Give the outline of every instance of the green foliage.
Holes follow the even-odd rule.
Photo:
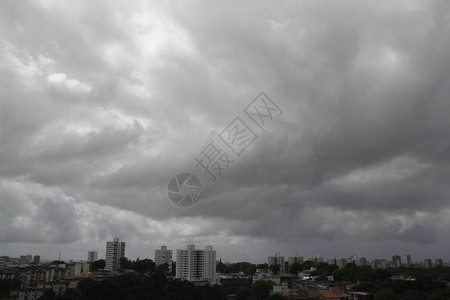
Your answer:
[[[165,263],[160,265],[155,268],[155,272],[160,274],[164,274],[168,273],[169,270],[168,265],[169,264]]]
[[[251,300],[253,299],[251,290],[247,288],[243,289],[241,289],[236,292],[236,300]]]
[[[217,273],[218,272],[223,274],[226,273],[239,273],[241,272],[248,276],[253,275],[258,267],[257,265],[247,262],[241,262],[230,264],[225,264],[221,262],[216,266]],[[268,267],[265,265],[261,265],[263,266]]]
[[[266,263],[262,264],[260,264],[256,265],[256,268],[259,269],[268,269],[268,264]]]
[[[121,299],[128,300],[185,300],[227,300],[225,290],[218,286],[208,287],[210,286],[200,287],[196,287],[191,283],[183,281],[169,281],[161,274],[154,274],[150,276],[145,276],[137,274],[127,274],[101,281],[96,281],[89,279],[80,280],[76,291],[72,291],[61,297],[46,298],[46,300],[117,300]],[[250,298],[241,298],[241,300],[250,300]]]
[[[18,289],[21,287],[21,281],[17,279],[0,279],[0,296],[3,295],[9,295],[10,291]]]
[[[380,290],[375,296],[374,300],[393,300],[400,299],[399,295],[398,295],[391,289],[383,289],[385,290]]]
[[[225,271],[227,271],[227,267],[226,264],[225,264],[221,262],[219,262],[216,267],[216,271],[219,273],[223,274],[224,273],[229,273]]]
[[[137,272],[141,274],[155,271],[156,266],[152,259],[144,259],[142,260],[138,260],[134,261],[130,264],[128,268]],[[166,268],[167,270],[167,265]]]
[[[45,289],[43,295],[38,299],[41,300],[51,300],[55,299],[55,292],[51,289]]]
[[[303,270],[302,268],[302,264],[298,263],[295,263],[289,266],[289,273],[292,274],[297,274],[298,272]]]
[[[306,261],[302,263],[301,266],[302,270],[307,270],[313,268],[311,267],[315,267],[316,263],[312,261]]]
[[[101,260],[94,261],[92,264],[92,270],[94,271],[103,270],[106,266],[106,261],[103,259],[99,259]]]
[[[271,265],[269,268],[275,276],[276,275],[279,273],[279,272],[281,268],[280,265]]]
[[[288,299],[278,294],[274,294],[276,295],[273,295],[268,299],[273,300],[286,300]]]
[[[126,257],[121,257],[119,261],[120,262],[120,266],[119,269],[122,270],[127,270],[129,269],[132,262]]]
[[[450,290],[446,288],[446,284],[438,279],[446,279],[450,272],[450,268],[421,269],[411,268],[400,268],[381,270],[374,270],[368,267],[353,267],[354,272],[351,275],[352,279],[360,278],[360,283],[353,290],[368,292],[374,294],[376,299],[395,299],[424,300],[450,299]],[[415,276],[415,281],[395,280],[391,279],[392,276],[397,276],[400,275]],[[366,280],[368,276],[371,280]],[[348,272],[347,269],[342,272]]]
[[[148,273],[152,273],[156,271],[159,273],[165,274],[168,269],[167,263],[157,267],[156,269],[156,265],[153,260],[149,259],[145,259],[139,260],[139,258],[134,261],[132,261],[125,257],[121,257],[123,258],[120,258],[120,262],[121,270],[132,270],[137,272],[141,274]]]
[[[274,283],[273,281],[257,280],[253,285],[253,293],[254,297],[258,300],[267,299],[269,296],[269,290],[273,288]]]

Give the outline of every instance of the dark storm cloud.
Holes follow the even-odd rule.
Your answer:
[[[389,253],[389,244],[397,251],[407,251],[412,243],[421,247],[416,256],[430,251],[427,245],[447,246],[444,237],[449,221],[449,140],[450,45],[448,3],[441,1],[426,2],[412,1],[395,2],[325,1],[240,3],[178,2],[161,5],[143,2],[126,5],[116,2],[94,4],[44,1],[26,2],[23,6],[7,0],[0,8],[0,168],[2,215],[1,241],[7,250],[14,246],[8,242],[39,243],[80,243],[80,252],[116,235],[130,242],[129,251],[138,255],[141,247],[152,249],[163,243],[176,246],[191,242],[216,245],[230,258],[249,257],[248,242],[258,247],[258,260],[274,251],[292,251],[296,249],[333,255],[333,248],[350,255],[348,245],[361,244],[361,251]],[[181,171],[201,172],[192,160],[263,89],[285,111],[281,118],[273,122],[217,182],[211,185],[204,176],[205,197],[192,209],[177,209],[166,199],[165,188],[170,177]]]

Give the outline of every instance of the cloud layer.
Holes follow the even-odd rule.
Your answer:
[[[348,256],[356,252],[368,258],[410,253],[415,257],[449,257],[442,249],[448,248],[450,155],[449,123],[450,18],[446,1],[388,1],[366,2],[357,1],[247,2],[172,1],[162,4],[140,1],[125,5],[119,1],[91,2],[30,1],[20,4],[6,0],[0,7],[0,250],[11,255],[19,248],[26,252],[59,249],[77,259],[85,259],[85,252],[92,247],[104,252],[104,242],[116,235],[127,242],[127,257],[153,257],[152,251],[164,243],[175,249],[189,242],[216,245],[219,258],[260,261],[273,252]],[[216,183],[211,185],[192,159],[213,139],[263,90],[285,111],[275,120]],[[197,172],[205,187],[204,196],[194,208],[178,209],[167,200],[166,185],[171,177],[181,171]]]

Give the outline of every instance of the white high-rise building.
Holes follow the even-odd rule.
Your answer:
[[[214,284],[218,283],[218,280],[216,276],[216,251],[210,246],[205,247],[205,249],[195,249],[195,245],[188,245],[186,249],[181,249],[177,250],[176,265],[176,278],[184,279],[193,282],[205,281]]]
[[[89,250],[88,253],[87,262],[90,263],[97,261],[97,255],[98,255],[97,251],[93,250]]]
[[[120,258],[121,258],[125,256],[125,242],[121,242],[120,243],[119,238],[114,238],[113,241],[108,241],[106,244],[106,265],[105,270],[116,271],[120,269]]]
[[[288,261],[289,265],[293,265],[295,263],[302,263],[304,261],[304,257],[299,255],[300,254],[296,252],[294,255],[288,257]]]
[[[165,264],[167,264],[169,270],[172,270],[172,250],[168,250],[167,247],[168,246],[161,246],[161,249],[159,249],[155,250],[155,265],[157,266]]]
[[[279,266],[280,268],[279,274],[284,274],[285,272],[285,260],[283,255],[282,257],[278,251],[277,253],[276,251],[275,256],[269,256],[268,259],[268,264],[269,268],[272,266]]]

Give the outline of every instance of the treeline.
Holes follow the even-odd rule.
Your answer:
[[[47,290],[44,295],[40,300],[120,300],[138,300],[142,299],[155,300],[187,300],[191,299],[208,300],[225,300],[227,296],[221,294],[219,289],[215,287],[196,287],[191,283],[179,281],[169,281],[163,275],[155,274],[149,276],[145,276],[137,274],[126,274],[101,281],[95,281],[91,279],[84,279],[79,282],[77,288],[73,290],[68,290],[65,295],[55,296],[52,290]]]
[[[76,289],[70,290],[64,295],[60,295],[56,296],[52,290],[46,290],[40,300],[128,300],[214,300],[227,300],[229,294],[235,294],[237,300],[255,300],[268,299],[268,292],[274,282],[266,282],[262,281],[254,284],[253,290],[251,287],[234,289],[229,287],[217,286],[207,286],[197,287],[187,281],[167,280],[162,274],[155,274],[148,276],[137,274],[125,274],[120,276],[107,279],[103,281],[95,281],[91,279],[84,279],[80,281]],[[270,298],[275,300],[284,299],[284,297],[274,296]]]
[[[120,260],[120,271],[131,270],[141,274],[149,273],[147,274],[156,273],[167,274],[169,270],[168,264],[164,264],[157,266],[153,260],[149,259],[137,259],[133,261],[123,256]],[[96,261],[92,265],[92,271],[104,270],[106,264],[105,260],[101,259]],[[167,275],[175,275],[175,262],[172,265],[172,274]]]
[[[251,275],[255,274],[257,269],[269,270],[275,275],[279,273],[281,266],[277,265],[273,266],[274,265],[268,266],[268,263],[260,264],[254,264],[247,262],[242,262],[227,264],[221,262],[217,265],[216,269],[218,273],[226,274],[227,273],[237,273],[242,272],[246,275]],[[293,274],[297,274],[297,272],[304,270],[308,270],[312,267],[315,267],[317,270],[313,272],[312,276],[327,275],[331,275],[332,272],[339,268],[335,265],[330,265],[327,263],[321,262],[317,263],[310,261],[306,261],[302,263],[295,263],[291,265],[286,264],[285,269],[287,273]]]
[[[399,300],[403,299],[412,300],[443,300],[450,299],[450,289],[446,287],[450,279],[450,268],[446,267],[427,269],[407,268],[403,267],[380,270],[375,270],[367,266],[357,266],[350,264],[342,269],[338,269],[333,272],[336,280],[347,280],[358,283],[354,288],[355,291],[361,291],[373,294],[375,300],[386,299]],[[410,276],[410,279],[414,278],[416,280],[404,280],[394,276]]]
[[[11,291],[15,290],[20,289],[21,285],[21,281],[17,279],[0,279],[0,297],[9,295]]]

